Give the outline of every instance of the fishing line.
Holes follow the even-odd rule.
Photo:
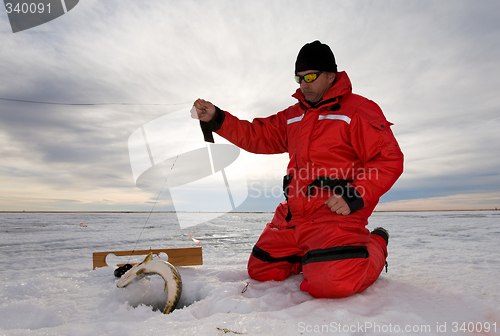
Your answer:
[[[0,97],[0,101],[6,101],[20,103],[40,104],[45,105],[73,106],[106,106],[112,105],[135,106],[174,106],[187,104],[193,101],[178,103],[171,104],[157,103],[128,103],[124,102],[92,103],[75,103],[53,102],[10,98]],[[170,169],[156,198],[152,208],[148,215],[138,238],[134,246],[132,253],[129,257],[128,263],[132,257],[141,238],[146,226],[157,203],[161,195],[171,173],[184,147],[195,124],[193,123],[185,139],[183,144]]]
[[[157,103],[128,103],[124,102],[92,103],[75,103],[53,102],[10,98],[0,97],[0,101],[6,101],[20,103],[40,104],[45,105],[72,106],[107,106],[112,105],[135,106],[174,106],[187,104],[193,101],[178,103],[171,104]],[[132,253],[129,257],[128,261],[129,263],[132,256],[135,251],[153,211],[156,206],[170,175],[184,147],[195,124],[193,123],[185,139],[183,144],[170,169],[166,177],[151,209],[148,215],[138,238],[134,246]]]
[[[0,100],[5,101],[24,103],[39,104],[51,105],[74,106],[96,106],[115,105],[138,106],[171,106],[182,105],[187,104],[193,101],[188,102],[178,103],[173,104],[153,103],[127,103],[123,102],[99,103],[73,103],[53,102],[39,101],[31,100],[15,99],[0,97]]]
[[[141,238],[147,224],[156,205],[159,199],[160,195],[161,195],[171,173],[176,163],[178,158],[181,154],[184,147],[195,124],[196,123],[193,123],[184,141],[178,155],[176,156],[172,165],[166,176],[162,186],[158,194],[151,210],[148,215],[138,238],[135,244],[131,254],[128,261],[130,261],[131,258],[136,249],[137,245]]]

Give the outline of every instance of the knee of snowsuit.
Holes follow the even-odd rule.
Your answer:
[[[293,274],[303,273],[304,279],[300,286],[301,290],[310,293],[313,297],[334,298],[346,297],[364,290],[376,281],[384,267],[387,254],[387,248],[384,239],[377,235],[370,235],[363,223],[343,221],[339,214],[334,216],[326,206],[316,212],[314,216],[307,218],[298,218],[287,221],[288,207],[286,201],[279,205],[271,222],[267,224],[259,239],[254,247],[248,263],[248,272],[251,278],[262,281],[276,280],[281,281]],[[338,216],[339,221],[333,220]]]

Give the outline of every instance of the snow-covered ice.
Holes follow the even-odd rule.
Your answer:
[[[421,212],[375,213],[370,219],[369,230],[381,225],[390,231],[388,274],[384,272],[376,283],[364,292],[345,299],[315,299],[298,289],[303,275],[293,276],[282,282],[260,282],[249,279],[246,269],[247,258],[262,229],[273,216],[269,213],[230,213],[204,224],[180,230],[174,213],[152,213],[150,219],[146,213],[0,213],[0,335],[256,335],[447,335],[500,334],[500,211],[478,212]],[[183,292],[178,309],[166,316],[157,310],[166,301],[160,276],[152,276],[124,289],[117,289],[113,266],[92,270],[92,252],[102,251],[196,246],[190,236],[202,242],[204,265],[179,268],[183,281]],[[111,263],[121,261],[116,257],[107,259]]]

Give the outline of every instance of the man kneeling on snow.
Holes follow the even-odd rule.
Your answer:
[[[248,271],[251,278],[262,281],[275,280],[280,282],[292,274],[303,272],[304,279],[299,288],[315,297],[335,298],[346,297],[364,290],[376,281],[385,265],[387,256],[388,232],[382,228],[377,228],[370,233],[365,227],[380,197],[389,190],[403,172],[403,155],[384,115],[376,103],[353,93],[349,78],[345,72],[338,72],[334,56],[329,46],[316,41],[302,46],[295,64],[295,77],[300,87],[293,95],[299,102],[276,114],[265,118],[256,118],[252,122],[241,120],[202,99],[196,100],[195,105],[206,141],[213,142],[213,131],[244,150],[255,153],[271,154],[288,152],[290,159],[284,181],[285,201],[278,205],[272,221],[268,223],[254,247],[248,263]]]

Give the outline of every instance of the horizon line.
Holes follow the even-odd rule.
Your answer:
[[[110,211],[102,210],[0,210],[0,213],[219,213],[223,214],[228,213],[274,213],[274,211],[241,211],[221,212],[199,211],[139,211],[117,210],[108,210]],[[398,212],[438,212],[461,211],[498,211],[498,208],[493,208],[489,209],[425,209],[413,210],[409,209],[405,210],[374,210],[373,213]]]

